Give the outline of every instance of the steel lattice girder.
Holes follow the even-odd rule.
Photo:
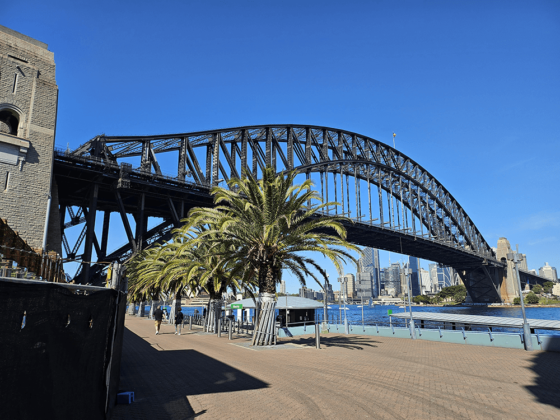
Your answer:
[[[86,156],[93,151],[98,156],[104,157],[107,161],[117,163],[119,158],[137,156],[142,156],[142,162],[154,162],[156,154],[169,151],[181,151],[180,160],[187,165],[197,184],[210,185],[221,174],[226,180],[230,177],[239,175],[236,165],[236,156],[241,157],[241,166],[254,173],[268,164],[283,165],[276,170],[297,169],[303,172],[328,172],[357,177],[378,187],[381,176],[381,187],[397,198],[419,218],[421,211],[424,225],[430,230],[440,230],[448,235],[452,241],[487,258],[494,259],[492,251],[470,218],[449,192],[432,175],[416,162],[392,147],[376,140],[351,132],[326,127],[295,125],[253,126],[179,134],[133,137],[99,136],[72,152],[76,156]],[[193,150],[201,147],[208,149],[205,176]],[[247,149],[251,150],[251,162],[247,162]],[[280,144],[287,144],[285,154]],[[437,219],[437,224],[431,221],[432,215]],[[294,163],[294,156],[299,163]],[[223,157],[225,165],[220,162]]]
[[[334,194],[341,193],[342,213],[351,212],[349,179],[354,179],[355,186],[357,213],[354,225],[348,227],[350,240],[358,244],[405,253],[465,269],[487,264],[502,266],[468,215],[441,183],[419,164],[389,145],[359,134],[327,127],[296,125],[262,125],[166,135],[126,137],[97,136],[71,153],[56,151],[58,166],[70,171],[69,166],[90,172],[82,177],[87,178],[96,173],[111,184],[125,178],[133,187],[128,193],[134,193],[137,189],[159,193],[162,198],[177,195],[181,191],[200,196],[199,200],[208,201],[209,188],[217,183],[219,176],[226,180],[239,176],[243,169],[257,175],[267,165],[272,165],[277,171],[295,169],[309,177],[312,173],[319,174],[321,181],[321,196],[326,199],[329,193],[329,174],[335,185]],[[372,219],[364,223],[359,192],[362,181],[367,184],[370,216],[372,201],[379,210],[381,221],[375,225]],[[176,176],[163,176],[156,155],[171,151],[178,152]],[[123,169],[120,159],[140,156],[140,167]],[[176,219],[175,208],[171,205],[155,212],[166,220]],[[101,192],[98,206],[118,210],[112,197],[106,200]],[[74,198],[60,204],[72,205],[84,194],[84,190],[69,192]],[[134,205],[129,203],[124,212],[134,212]],[[384,221],[384,208],[386,204],[388,221]],[[192,177],[194,182],[185,181],[186,176]],[[378,242],[363,239],[376,237]],[[385,205],[381,191],[385,191]],[[408,211],[412,227],[409,227]],[[399,243],[392,241],[398,236]],[[424,228],[429,239],[424,237]],[[393,208],[393,197],[397,202]]]

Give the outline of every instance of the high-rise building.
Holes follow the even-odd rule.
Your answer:
[[[385,284],[385,269],[380,269],[379,282],[379,295],[386,295]]]
[[[355,278],[353,274],[348,274],[341,277],[339,277],[338,280],[341,284],[341,291],[344,284],[342,280],[345,279],[346,281],[346,294],[347,298],[352,299],[354,298],[355,292]]]
[[[421,280],[419,274],[419,259],[415,257],[409,257],[409,261],[408,265],[411,271],[411,278],[410,278],[412,290],[412,296],[417,296],[422,294],[421,287]]]
[[[280,293],[284,294],[285,296],[286,292],[286,284],[284,280],[282,280],[280,284]]]
[[[419,270],[419,275],[421,282],[421,293],[424,294],[431,293],[432,291],[432,284],[429,271],[425,270],[424,269],[420,267]]]
[[[432,282],[433,288],[438,290],[433,290],[434,292],[438,292],[443,288],[457,285],[461,284],[461,282],[457,272],[453,268],[445,266],[441,266],[435,263],[429,265],[430,277]]]
[[[557,271],[555,267],[551,267],[546,261],[545,266],[539,268],[539,275],[553,281],[557,281],[558,279]]]
[[[330,301],[335,301],[335,298],[334,293],[332,287],[333,286],[329,283],[327,287],[327,300]]]
[[[387,294],[395,297],[399,295],[401,292],[400,263],[392,263],[391,266],[385,269],[385,289]]]
[[[378,296],[377,292],[377,288],[374,282],[373,276],[371,272],[358,272],[356,280],[356,297],[359,299],[363,298],[365,300]]]
[[[359,260],[358,269],[358,274],[363,273],[371,273],[373,287],[371,296],[377,297],[380,293],[381,285],[380,271],[379,256],[379,250],[374,248],[369,248],[367,247],[363,249],[364,256]],[[364,281],[369,276],[363,276]],[[357,285],[356,290],[357,292]]]

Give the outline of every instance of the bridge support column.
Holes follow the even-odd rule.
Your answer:
[[[98,194],[99,188],[99,184],[95,183],[93,186],[93,190],[90,198],[89,207],[89,211],[87,215],[87,228],[85,242],[85,246],[84,253],[82,258],[83,270],[82,282],[86,284],[89,280],[89,275],[91,262],[92,252],[92,246],[94,238],[95,230],[95,221],[96,215]]]
[[[514,298],[519,297],[515,267],[512,261],[507,260],[507,254],[513,252],[509,242],[506,238],[499,238],[497,246],[497,259],[507,263],[507,267],[503,271],[503,280],[501,284],[501,294],[502,298],[505,303],[513,303]]]
[[[142,242],[144,238],[146,232],[146,228],[144,212],[145,202],[145,195],[143,192],[138,199],[138,211],[135,216],[136,224],[136,230],[135,234],[138,250],[142,250]]]
[[[108,234],[109,230],[110,214],[109,210],[104,212],[103,226],[101,244],[101,255],[97,257],[99,258],[97,259],[103,259],[106,257],[107,253]]]
[[[460,277],[463,282],[472,301],[476,303],[498,303],[502,302],[500,289],[503,279],[503,269],[499,267],[481,265],[480,267],[472,268],[465,270],[457,270]]]

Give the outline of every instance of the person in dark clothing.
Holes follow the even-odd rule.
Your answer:
[[[177,335],[181,335],[181,331],[183,319],[184,319],[184,315],[181,308],[178,308],[177,312],[175,316],[175,334]]]
[[[160,327],[162,322],[163,316],[163,312],[161,306],[158,306],[158,307],[154,312],[155,327],[156,331],[156,335],[158,335],[160,331]]]

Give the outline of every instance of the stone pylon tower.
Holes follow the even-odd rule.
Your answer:
[[[502,282],[500,291],[503,302],[512,303],[514,298],[519,296],[519,294],[516,280],[517,280],[514,263],[507,259],[507,254],[513,252],[509,242],[506,238],[503,237],[498,239],[497,250],[497,259],[507,263],[507,266],[505,270],[505,276]]]
[[[54,55],[45,43],[36,40],[0,25],[0,217],[7,220],[9,226],[19,234],[32,248],[41,249],[45,243],[48,249],[61,252],[60,228],[58,220],[58,200],[52,174],[57,111],[58,89],[55,78],[55,68]]]

